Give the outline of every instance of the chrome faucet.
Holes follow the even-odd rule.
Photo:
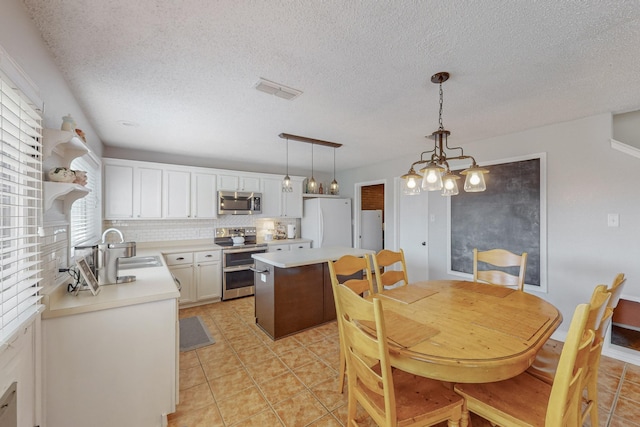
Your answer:
[[[118,276],[118,259],[132,257],[136,255],[136,242],[124,242],[124,237],[122,232],[115,228],[108,228],[102,235],[102,243],[98,245],[100,253],[99,257],[98,280],[100,285],[112,284],[130,282],[135,280],[135,276]],[[112,232],[118,233],[121,242],[115,243],[106,243],[106,236]]]
[[[115,228],[108,228],[103,232],[101,241],[103,242],[101,243],[106,243],[106,237],[109,233],[114,232],[118,234],[120,238],[120,242],[118,243],[122,243],[124,242],[124,238],[123,234],[119,229]]]

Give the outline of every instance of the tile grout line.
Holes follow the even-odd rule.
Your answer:
[[[231,344],[229,339],[224,333],[215,319],[211,318],[227,343],[232,350],[247,373],[250,379],[271,410],[284,427],[286,425],[274,407],[265,396],[256,380],[250,373],[245,362],[238,356],[238,351]],[[280,354],[270,349],[269,350],[273,352],[276,359],[286,367],[286,370],[302,383],[305,389],[282,401],[290,399],[301,394],[307,390],[327,412],[316,419],[312,420],[308,425],[312,424],[328,414],[341,425],[342,424],[322,401],[320,401],[307,384],[303,382],[293,370],[280,358]],[[258,336],[251,326],[242,318],[242,314],[237,312],[234,307],[232,309],[244,324],[248,327],[250,332],[260,341],[261,345],[266,345],[261,337]],[[330,366],[318,355],[311,350],[302,342],[292,337],[299,345],[314,354],[317,360],[322,363],[335,372],[335,370]],[[251,419],[252,415],[242,420],[240,420],[235,424]],[[328,338],[323,333],[322,339]],[[222,422],[227,425],[223,418]],[[217,403],[217,398],[213,400]],[[255,347],[251,347],[247,349],[250,349]]]
[[[611,410],[605,427],[609,427],[612,423],[616,406],[621,393],[622,387],[626,373],[628,364],[625,363],[621,374],[619,383],[615,392],[613,401],[611,405]]]

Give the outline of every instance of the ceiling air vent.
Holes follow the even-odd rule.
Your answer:
[[[296,98],[302,94],[302,91],[287,87],[283,85],[261,78],[255,86],[256,89],[263,92],[288,100],[292,100]]]

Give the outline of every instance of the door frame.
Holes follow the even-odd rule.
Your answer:
[[[353,219],[354,218],[353,236],[354,248],[360,248],[360,239],[359,239],[361,228],[360,214],[361,208],[361,191],[362,187],[383,184],[384,186],[384,196],[385,218],[383,225],[385,232],[383,242],[383,248],[387,248],[387,222],[386,220],[387,216],[388,183],[386,178],[377,180],[355,183],[354,188]],[[394,222],[394,231],[395,229],[395,220]]]

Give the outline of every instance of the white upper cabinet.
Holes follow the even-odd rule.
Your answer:
[[[253,192],[260,192],[261,186],[260,177],[247,175],[235,174],[220,174],[218,177],[218,190]]]
[[[191,177],[192,195],[192,214],[194,218],[217,218],[217,210],[216,181],[217,175],[205,173],[192,173]]]
[[[113,161],[105,158],[103,171],[104,175],[104,219],[157,219],[162,218],[162,187],[163,169],[141,164],[124,161]]]
[[[302,195],[302,185],[304,178],[298,177],[291,177],[292,183],[293,191],[288,193],[282,192],[282,178],[278,177],[262,178],[262,191],[263,195],[262,202],[262,216],[267,217],[284,217],[301,218],[303,202]]]
[[[191,217],[191,174],[189,171],[168,169],[165,171],[164,188],[165,201],[164,206],[164,217],[174,219],[182,219]]]

